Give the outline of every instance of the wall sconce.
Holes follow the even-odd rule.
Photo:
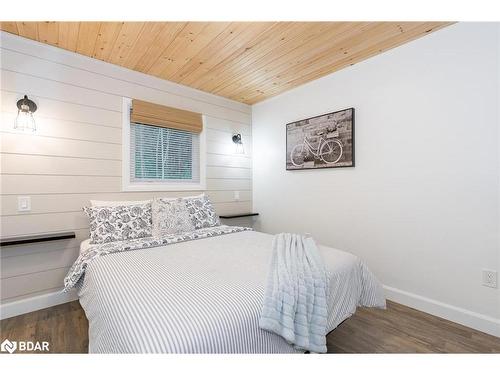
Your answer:
[[[232,136],[232,140],[235,145],[235,153],[240,154],[244,154],[244,149],[243,145],[242,138],[241,134],[235,134]]]
[[[25,95],[23,99],[21,99],[17,102],[18,112],[14,125],[14,129],[22,131],[35,132],[36,130],[36,126],[33,114],[37,109],[37,105]]]

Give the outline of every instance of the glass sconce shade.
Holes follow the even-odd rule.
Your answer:
[[[14,129],[22,131],[32,132],[36,132],[36,124],[34,119],[33,114],[37,109],[36,104],[25,95],[23,99],[22,99],[17,102],[18,112],[14,125]]]
[[[244,149],[241,134],[235,134],[232,136],[232,140],[235,145],[235,153],[240,154],[244,154]]]

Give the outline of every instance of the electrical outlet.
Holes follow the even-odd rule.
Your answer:
[[[234,191],[234,199],[235,201],[239,201],[240,199],[240,192],[238,191]]]
[[[18,196],[18,212],[26,212],[31,211],[31,197],[27,196]]]
[[[498,286],[498,276],[497,271],[485,269],[483,269],[482,274],[483,282],[481,283],[485,286],[493,288],[497,288]]]

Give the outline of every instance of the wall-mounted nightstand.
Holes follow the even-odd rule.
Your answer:
[[[218,216],[222,219],[229,219],[245,217],[257,216],[260,214],[258,213],[246,213],[242,214],[226,215],[224,215]]]
[[[241,213],[243,214],[239,214],[223,215],[219,216],[221,220],[223,220],[225,224],[233,226],[238,226],[253,227],[253,221],[252,217],[255,217],[259,215],[258,213]]]
[[[61,232],[57,233],[54,233],[38,235],[24,236],[8,237],[0,239],[0,245],[1,247],[17,245],[33,243],[40,242],[53,241],[58,240],[71,239],[76,237],[75,232]]]

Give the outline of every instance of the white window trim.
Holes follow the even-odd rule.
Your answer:
[[[132,99],[124,97],[122,107],[122,191],[197,191],[206,190],[206,133],[205,126],[200,134],[200,183],[184,183],[162,182],[132,182],[130,179],[130,130],[131,126],[130,119],[130,111],[132,104]],[[204,114],[202,117],[203,124],[206,123]]]

